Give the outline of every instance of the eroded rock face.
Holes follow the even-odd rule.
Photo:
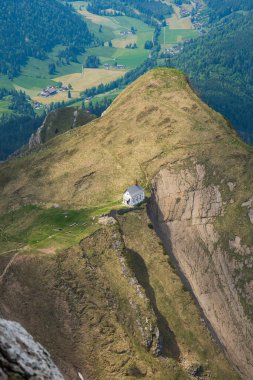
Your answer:
[[[33,340],[32,336],[28,334],[26,330],[18,323],[1,319],[0,322],[0,379],[3,380],[13,379],[50,380],[63,380],[63,377],[51,359],[50,354],[38,343]]]
[[[150,208],[150,214],[167,248],[172,254],[183,276],[189,283],[205,315],[209,321],[213,330],[224,347],[231,361],[244,377],[249,380],[253,378],[253,328],[252,323],[246,314],[241,302],[240,293],[237,288],[235,274],[240,271],[241,262],[232,258],[221,243],[219,232],[215,223],[224,213],[224,204],[219,186],[211,183],[206,174],[204,166],[194,164],[191,169],[187,168],[177,168],[172,165],[162,168],[153,181],[153,193]],[[231,249],[236,250],[242,254],[253,254],[253,247],[242,246],[239,236],[228,243]],[[249,297],[250,285],[246,290]],[[251,208],[251,202],[244,207]]]
[[[248,201],[243,203],[242,206],[243,207],[247,207],[248,211],[248,215],[251,223],[253,224],[253,195]]]

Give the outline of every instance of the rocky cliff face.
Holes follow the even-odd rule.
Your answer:
[[[86,124],[95,119],[95,116],[84,110],[71,107],[65,107],[67,108],[58,109],[49,113],[45,119],[41,127],[34,133],[32,135],[29,141],[28,146],[29,150],[31,150],[46,142],[52,138],[67,131]]]
[[[62,376],[52,360],[49,353],[38,343],[33,340],[33,339],[21,325],[16,322],[8,321],[0,319],[0,380],[7,380],[11,379],[24,380],[28,379],[39,380],[64,380]]]
[[[223,239],[219,230],[218,221],[223,218],[228,206],[223,195],[222,187],[226,186],[230,196],[229,205],[234,204],[235,186],[232,182],[218,184],[214,177],[213,182],[208,176],[205,166],[189,160],[187,165],[168,165],[161,169],[153,181],[153,192],[151,204],[151,215],[163,240],[167,247],[168,251],[175,259],[178,267],[191,286],[200,306],[231,360],[244,377],[250,380],[253,376],[253,325],[241,302],[241,296],[247,297],[247,302],[252,304],[253,298],[250,288],[252,281],[248,285],[248,291],[239,288],[238,284],[241,270],[244,265],[250,269],[253,264],[253,247],[240,245],[240,240],[238,236],[230,240]],[[252,198],[240,206],[248,209],[248,217],[252,224],[251,215]],[[242,223],[239,218],[238,223]]]

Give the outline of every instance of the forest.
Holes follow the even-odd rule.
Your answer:
[[[245,11],[252,10],[253,8],[253,0],[222,0],[224,1],[218,0],[205,0],[206,3],[210,9],[211,10],[210,15],[210,21],[213,21],[219,19],[228,15],[236,11],[242,10]]]
[[[19,92],[14,90],[0,89],[0,100],[8,97],[10,100],[9,110],[13,111],[10,113],[3,113],[0,117],[0,160],[4,160],[12,153],[26,143],[31,135],[42,123],[46,114],[39,116],[36,115],[28,97],[23,92]]]
[[[253,11],[246,13],[234,13],[215,23],[214,26],[209,33],[185,45],[183,52],[173,59],[173,65],[179,68],[188,75],[193,85],[208,104],[215,109],[220,112],[231,121],[246,142],[253,144],[253,110],[252,106],[253,102]]]
[[[83,52],[86,46],[90,45],[95,37],[90,33],[86,24],[80,16],[74,12],[70,4],[65,5],[57,1],[47,0],[38,0],[34,1],[26,0],[1,0],[0,25],[0,73],[7,74],[9,78],[19,75],[22,66],[26,64],[28,57],[34,57],[42,60],[46,58],[49,51],[58,44],[68,47],[74,47],[77,52]]]
[[[116,14],[120,15],[124,14],[130,17],[138,18],[145,22],[145,23],[154,25],[156,23],[155,19],[161,21],[168,17],[173,13],[173,9],[171,6],[161,2],[162,1],[148,0],[90,0],[87,9],[92,13],[105,15],[108,9],[113,9],[117,12]]]

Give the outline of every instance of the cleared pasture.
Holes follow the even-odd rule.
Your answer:
[[[13,113],[12,112],[8,107],[10,106],[11,102],[10,98],[12,97],[9,96],[4,97],[1,101],[0,99],[0,115],[4,113],[7,114]]]
[[[159,40],[161,44],[166,44],[170,45],[177,44],[184,41],[185,40],[198,37],[199,35],[198,31],[189,29],[190,30],[182,29],[176,29],[172,30],[168,27],[165,28],[165,34],[163,29],[161,34]]]
[[[124,48],[127,46],[125,45],[137,43],[138,38],[137,37],[136,35],[127,35],[129,36],[120,37],[122,38],[117,38],[112,40],[113,47],[118,48]]]
[[[92,69],[84,69],[84,75],[77,73],[71,74],[60,77],[54,79],[58,82],[62,82],[66,87],[70,83],[72,87],[71,94],[72,98],[77,98],[80,96],[80,92],[92,87],[97,86],[102,83],[105,84],[117,79],[125,74],[126,70],[122,70]],[[68,100],[68,92],[64,91],[57,94],[51,97],[46,98],[39,96],[34,97],[33,99],[40,102],[44,104],[49,104],[53,102],[59,102]]]

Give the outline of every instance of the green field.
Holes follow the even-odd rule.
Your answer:
[[[109,203],[96,208],[76,210],[69,209],[65,210],[61,208],[51,208],[45,209],[34,206],[24,206],[19,209],[0,216],[0,243],[1,245],[0,254],[7,250],[22,246],[26,246],[29,250],[34,251],[42,249],[63,249],[73,245],[78,244],[81,239],[90,234],[100,227],[94,222],[94,218],[104,213],[108,212],[113,208],[118,208],[122,206],[116,202]]]
[[[171,29],[167,26],[165,29],[165,35],[164,32],[164,27],[161,34],[159,40],[161,44],[164,44],[164,38],[165,40],[165,44],[171,44],[169,45],[177,44],[186,40],[189,39],[195,38],[199,36],[199,32],[197,30],[191,29]]]
[[[117,17],[99,16],[90,14],[85,10],[87,3],[82,1],[78,1],[72,3],[75,8],[85,19],[88,24],[90,29],[100,40],[104,41],[107,46],[88,49],[87,54],[94,54],[98,56],[103,64],[106,63],[112,64],[116,60],[118,64],[122,64],[131,69],[140,65],[144,60],[148,58],[149,53],[150,52],[144,49],[144,44],[146,40],[151,40],[154,32],[154,28],[150,27],[140,20],[125,16]],[[121,36],[120,32],[126,31],[131,29],[133,26],[137,31],[135,36],[137,45],[137,49],[126,49],[125,47],[128,43],[128,37]],[[110,48],[107,43],[111,40],[114,47]],[[122,43],[122,47],[115,47],[120,40]],[[99,32],[99,26],[102,25],[102,32]]]

